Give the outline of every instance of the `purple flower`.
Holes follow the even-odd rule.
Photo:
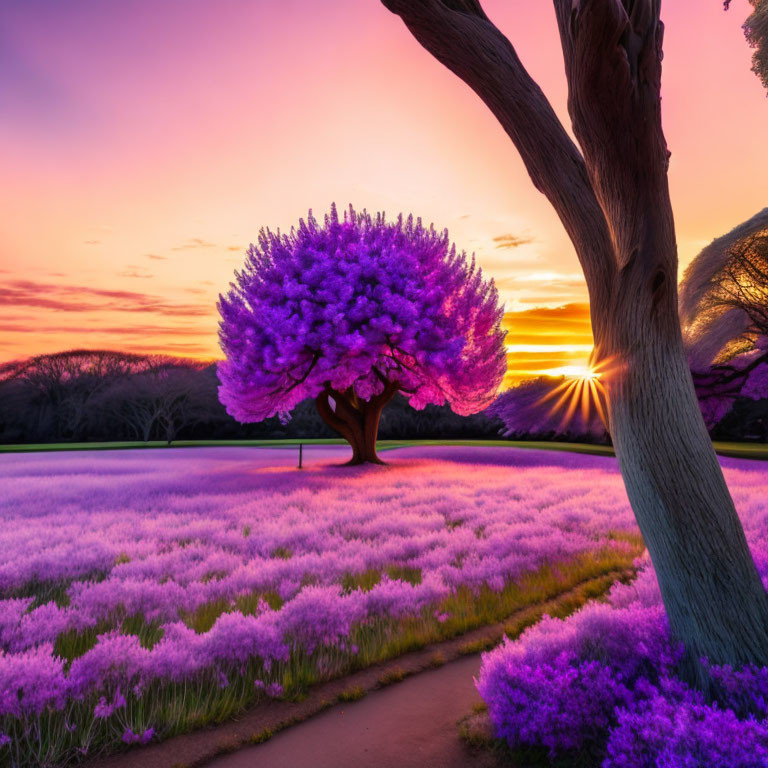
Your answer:
[[[619,709],[617,713],[617,725],[611,732],[606,749],[607,755],[602,768],[654,768],[660,766],[671,768],[760,768],[768,764],[768,727],[764,721],[739,720],[733,711],[704,704],[700,695],[689,692],[678,698],[670,698],[662,693],[658,693],[632,707]]]
[[[101,698],[94,708],[94,717],[102,719],[108,718],[114,712],[114,708],[103,696]]]
[[[126,706],[126,700],[118,688],[111,703],[107,702],[106,697],[101,697],[94,709],[94,717],[96,718],[105,719],[111,716],[113,712]]]
[[[127,744],[139,743],[144,744],[148,743],[153,738],[155,731],[154,727],[147,729],[140,733],[136,733],[129,728],[124,731],[122,737],[122,741]]]

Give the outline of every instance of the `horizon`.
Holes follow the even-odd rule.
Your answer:
[[[0,363],[82,347],[210,360],[219,359],[216,298],[224,292],[261,227],[288,229],[312,207],[319,216],[332,204],[413,214],[448,230],[459,250],[475,253],[486,274],[494,278],[506,306],[508,382],[585,365],[592,345],[586,289],[573,249],[549,204],[533,187],[513,146],[479,99],[455,78],[449,78],[380,4],[339,0],[314,13],[308,0],[271,4],[234,0],[218,7],[171,0],[161,7],[139,0],[130,9],[77,0],[65,9],[43,0],[6,7],[0,23],[2,108],[0,158],[9,178],[0,196],[8,215],[0,225]],[[726,14],[718,2],[667,4],[663,94],[665,132],[671,149],[670,184],[676,218],[681,272],[702,247],[764,207],[768,157],[759,147],[768,130],[768,106],[763,88],[752,72],[741,26],[750,9],[746,0],[735,0]],[[489,0],[487,12],[508,36],[568,126],[563,68],[552,6]]]

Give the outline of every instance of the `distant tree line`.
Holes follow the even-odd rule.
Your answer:
[[[311,398],[299,404],[286,424],[275,418],[243,425],[228,415],[219,401],[216,365],[165,356],[81,350],[40,356],[0,367],[0,444],[106,441],[155,441],[237,439],[328,438],[339,437],[321,419]],[[488,411],[470,416],[458,416],[447,406],[429,406],[418,412],[399,394],[382,411],[379,439],[524,439],[609,443],[609,437],[594,414],[586,423],[577,411],[572,419],[563,419],[546,395],[563,380],[543,378],[529,380],[502,394]],[[722,364],[694,374],[705,416],[712,401],[722,404],[716,419],[707,418],[713,438],[723,440],[768,442],[768,398],[741,394],[741,371]]]
[[[103,441],[154,441],[240,439],[321,438],[339,437],[319,417],[313,399],[299,404],[286,424],[276,417],[254,424],[241,424],[227,414],[219,401],[216,365],[165,356],[128,354],[119,352],[78,350],[40,356],[0,366],[0,444]],[[446,406],[428,406],[420,412],[413,409],[402,396],[396,396],[383,412],[379,435],[381,439],[430,438],[478,439],[499,437],[500,421],[482,414],[464,417],[455,414]]]

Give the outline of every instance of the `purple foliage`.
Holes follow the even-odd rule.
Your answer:
[[[533,569],[610,546],[627,546],[607,538],[609,531],[633,528],[632,516],[614,460],[546,452],[485,449],[468,462],[464,448],[400,449],[397,474],[350,469],[328,474],[324,462],[336,462],[343,448],[310,448],[305,472],[294,472],[292,451],[248,448],[188,449],[182,452],[69,453],[8,456],[3,460],[0,547],[6,556],[0,567],[0,589],[5,596],[47,582],[66,587],[66,606],[50,600],[35,608],[31,598],[0,597],[0,716],[28,719],[48,708],[60,709],[70,702],[88,699],[94,716],[107,719],[122,708],[123,698],[139,697],[156,682],[228,685],[246,664],[263,664],[265,686],[276,696],[275,676],[293,653],[330,651],[357,654],[350,637],[356,626],[429,613],[437,622],[450,618],[436,607],[457,588],[502,587]],[[89,631],[106,624],[110,627],[66,669],[52,646],[63,633]],[[111,617],[123,614],[157,622],[162,635],[149,649],[134,634],[124,634]],[[181,619],[219,601],[227,608],[207,631],[198,633]],[[343,589],[344,576],[370,570],[382,572],[381,580],[368,591]],[[235,608],[238,597],[279,593],[286,602],[274,611],[264,599],[254,601],[247,616]],[[389,565],[413,569],[422,577],[415,584],[387,575]],[[559,474],[560,482],[541,483],[542,472]]]
[[[492,282],[485,281],[475,263],[450,245],[447,233],[424,227],[420,220],[398,218],[394,223],[350,208],[341,221],[334,206],[322,225],[311,215],[288,235],[261,230],[258,246],[250,245],[245,267],[226,296],[220,297],[220,340],[227,359],[219,365],[220,398],[231,415],[246,423],[289,412],[304,399],[316,397],[327,385],[340,392],[350,388],[364,401],[382,392],[385,381],[396,382],[413,407],[447,403],[462,416],[480,411],[490,403],[504,375],[506,364],[497,292]]]
[[[716,768],[764,768],[768,763],[768,725],[762,721],[738,719],[733,711],[706,704],[697,693],[688,690],[683,692],[659,691],[632,707],[619,709],[617,713],[617,723],[608,740],[603,768]]]
[[[714,365],[704,371],[694,371],[694,382],[705,422],[710,429],[717,425],[731,409],[738,398],[746,398],[757,400],[768,398],[768,338],[761,337],[753,349],[732,358],[726,363]]]
[[[8,654],[0,650],[0,717],[7,715],[18,717],[41,713],[48,708],[59,709],[63,707],[69,693],[69,686],[64,673],[64,665],[61,659],[53,655],[53,648],[51,644],[44,644],[20,653]]]
[[[541,377],[523,381],[499,395],[486,412],[489,416],[500,418],[504,425],[502,434],[507,437],[526,436],[545,436],[556,435],[586,438],[601,442],[607,440],[607,432],[595,406],[590,407],[585,418],[580,401],[572,413],[568,413],[568,403],[559,404],[560,394],[557,389],[564,390],[569,382],[564,378]]]
[[[154,728],[149,728],[140,733],[135,733],[130,729],[126,729],[122,737],[122,741],[127,744],[146,744],[150,742],[154,735]]]
[[[677,678],[676,671],[683,648],[672,646],[655,575],[647,564],[633,586],[615,585],[608,604],[590,604],[566,620],[545,619],[514,642],[509,641],[485,656],[477,685],[487,704],[496,732],[513,747],[546,747],[553,756],[585,751],[593,760],[603,757],[603,768],[764,768],[768,759],[768,669],[748,667],[737,671],[727,667],[710,667],[716,699],[712,704]]]

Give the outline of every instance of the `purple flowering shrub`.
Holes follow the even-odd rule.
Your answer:
[[[607,604],[591,603],[565,620],[547,618],[514,641],[508,641],[484,657],[477,687],[486,702],[495,731],[512,749],[544,748],[552,759],[581,754],[605,768],[765,768],[768,761],[768,668],[709,667],[716,698],[709,703],[700,692],[691,689],[676,676],[683,649],[672,644],[656,579],[648,562],[633,585],[615,585]]]
[[[754,344],[752,349],[732,357],[725,362],[711,365],[707,368],[693,371],[694,381],[700,405],[707,427],[713,429],[733,407],[735,402],[741,398],[760,400],[768,399],[768,338],[760,337]]]
[[[294,693],[303,686],[372,662],[390,639],[396,647],[402,625],[452,637],[480,591],[491,601],[535,571],[551,565],[553,583],[570,578],[570,564],[609,553],[611,569],[630,560],[633,546],[608,534],[634,528],[623,486],[612,459],[567,454],[487,448],[468,455],[464,447],[399,448],[397,467],[379,474],[351,468],[328,473],[326,464],[337,461],[341,447],[312,447],[305,450],[306,469],[295,472],[295,453],[289,450],[240,448],[14,455],[3,457],[0,541],[0,747],[21,766],[37,765],[46,757],[28,752],[44,728],[52,731],[60,747],[56,764],[64,764],[77,755],[160,737],[187,726],[171,719],[185,714],[183,703],[203,694],[218,717],[264,698]]]
[[[220,342],[227,359],[219,364],[220,398],[230,414],[242,422],[259,421],[274,415],[286,415],[303,400],[315,397],[327,387],[340,393],[349,390],[364,402],[383,392],[386,382],[396,384],[415,409],[448,403],[457,414],[469,415],[489,406],[507,368],[500,324],[503,312],[493,282],[484,280],[481,271],[449,242],[448,235],[409,217],[391,221],[349,208],[341,220],[334,205],[321,225],[311,214],[287,235],[262,229],[257,245],[250,245],[246,262],[227,295],[220,297]]]
[[[523,381],[501,393],[486,411],[487,415],[498,418],[504,423],[500,433],[509,438],[558,436],[584,439],[594,442],[607,442],[608,437],[606,429],[596,408],[592,406],[585,415],[581,406],[570,413],[568,407],[559,400],[568,381],[565,377],[552,377],[546,376]]]
[[[675,768],[764,768],[768,763],[768,723],[753,719],[739,719],[732,710],[705,703],[701,694],[665,679],[659,688],[651,688],[642,692],[648,696],[637,695],[633,706],[619,708],[616,713],[616,724],[609,734],[603,768],[655,768],[659,766]]]

